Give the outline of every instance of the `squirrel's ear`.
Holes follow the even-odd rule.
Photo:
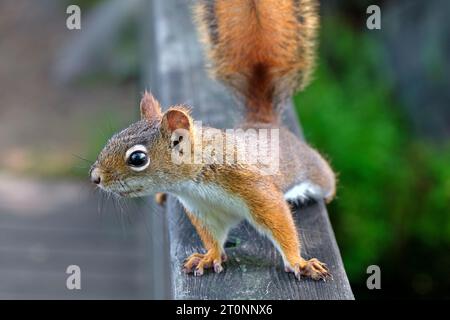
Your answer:
[[[152,94],[146,91],[145,91],[140,103],[140,107],[141,117],[142,120],[146,120],[150,122],[152,122],[156,120],[160,120],[162,116],[161,112],[161,108],[159,102],[154,98]]]
[[[190,130],[192,125],[192,120],[187,110],[185,110],[182,108],[174,107],[167,110],[163,116],[162,126],[171,133],[178,129]]]

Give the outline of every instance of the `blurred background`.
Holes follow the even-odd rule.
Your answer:
[[[146,41],[140,9],[143,1],[93,0],[66,1],[46,0],[1,0],[0,9],[0,298],[150,298],[158,296],[152,283],[158,280],[158,273],[150,268],[160,240],[148,219],[149,211],[154,219],[163,219],[147,200],[119,202],[96,193],[87,181],[87,172],[90,164],[111,134],[137,119],[141,82]],[[450,298],[450,117],[450,27],[446,13],[450,12],[450,2],[443,0],[422,1],[418,0],[376,1],[354,0],[323,0],[318,64],[312,84],[294,99],[306,139],[328,157],[339,176],[338,198],[329,206],[329,212],[350,282],[356,298]],[[82,292],[68,291],[65,286],[66,269],[69,264],[80,264],[85,285]],[[66,29],[66,7],[71,4],[80,5],[82,12],[82,30]],[[380,266],[382,274],[381,290],[368,290],[366,267],[374,264]],[[381,30],[368,30],[366,9],[371,3],[381,6]]]
[[[356,298],[394,297],[441,298],[450,296],[450,182],[450,27],[447,14],[450,10],[450,2],[444,0],[414,1],[347,1],[322,1],[322,27],[320,35],[320,55],[314,83],[295,97],[296,105],[307,140],[329,158],[339,177],[338,198],[329,205],[329,212],[350,281]],[[368,291],[365,284],[367,265],[380,265],[382,275],[382,290]],[[367,6],[376,3],[381,7],[381,30],[369,30],[365,27]]]

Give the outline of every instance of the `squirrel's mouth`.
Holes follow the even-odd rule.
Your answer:
[[[143,190],[143,188],[138,188],[134,190],[123,191],[117,192],[120,196],[125,197],[139,197]]]
[[[116,180],[109,183],[101,183],[97,186],[104,191],[115,195],[121,197],[125,197],[129,198],[146,196],[150,194],[145,186],[141,185],[130,185],[125,182]]]
[[[120,196],[125,197],[130,195],[134,193],[134,191],[121,191],[123,192],[118,192],[118,193]]]

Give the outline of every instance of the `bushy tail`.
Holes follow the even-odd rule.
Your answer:
[[[316,42],[315,40],[318,27],[318,5],[316,0],[199,0],[196,6],[196,18],[202,39],[206,46],[209,58],[212,63],[211,70],[213,75],[235,91],[237,95],[243,98],[246,106],[246,117],[248,121],[259,122],[277,122],[279,115],[279,106],[297,90],[301,90],[308,84],[314,64]]]

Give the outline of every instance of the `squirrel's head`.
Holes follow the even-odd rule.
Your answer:
[[[170,190],[174,185],[196,176],[198,168],[188,163],[181,163],[173,160],[179,155],[192,148],[194,129],[192,119],[187,109],[180,106],[170,107],[166,112],[162,114],[159,102],[150,94],[145,92],[140,104],[141,120],[111,137],[92,166],[90,172],[91,181],[99,186],[104,190],[121,196],[132,197],[143,196],[162,191]]]

